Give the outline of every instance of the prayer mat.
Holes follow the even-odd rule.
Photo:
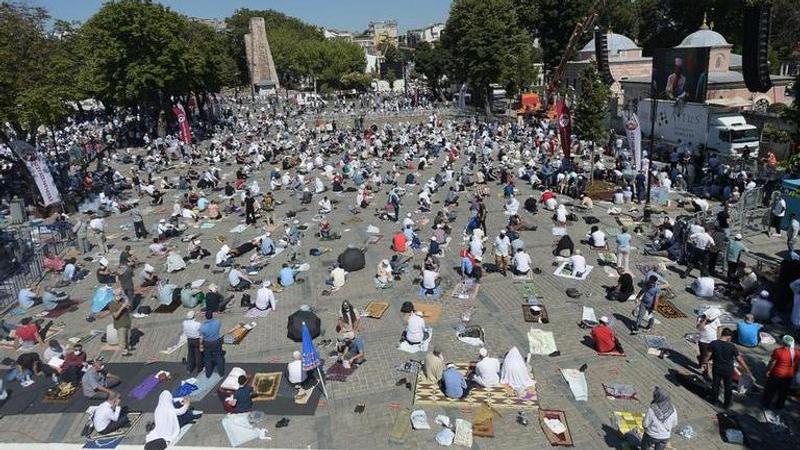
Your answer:
[[[478,283],[468,281],[458,283],[454,286],[451,292],[451,297],[471,301],[476,299],[480,286],[480,284]]]
[[[191,393],[188,397],[194,402],[201,401],[209,393],[221,382],[222,378],[215,370],[208,379],[203,371],[196,377],[197,382],[196,385],[198,389]]]
[[[242,342],[252,329],[253,328],[246,325],[239,325],[229,333],[223,336],[223,343],[227,345],[238,345]]]
[[[403,408],[398,414],[394,421],[388,437],[389,442],[396,444],[404,444],[411,430],[411,419],[410,421],[411,411],[407,408]]]
[[[325,379],[329,381],[345,382],[350,375],[354,373],[357,367],[353,366],[349,368],[345,368],[342,363],[338,361],[325,370]]]
[[[241,413],[239,414],[229,414],[222,419],[221,423],[232,447],[238,447],[246,443],[258,438],[261,433],[259,429],[250,423],[249,417],[249,413]]]
[[[253,379],[252,384],[254,391],[253,401],[267,401],[274,400],[277,396],[282,376],[282,372],[274,372],[272,373],[256,373]]]
[[[385,235],[377,234],[376,235],[372,235],[367,238],[367,244],[376,244],[383,240],[384,236]]]
[[[624,436],[632,431],[637,431],[640,436],[643,432],[643,427],[644,413],[625,412],[613,411],[613,417],[619,431]]]
[[[78,310],[78,306],[81,302],[74,300],[72,300],[69,305],[63,308],[53,309],[55,310],[45,311],[41,317],[51,319],[57,318],[64,314],[68,312],[74,312]]]
[[[615,398],[616,399],[623,399],[638,400],[636,391],[634,386],[625,384],[607,384],[603,383],[602,386],[605,392],[606,396]]]
[[[365,311],[366,317],[381,319],[390,306],[389,303],[383,302],[379,302],[371,301],[366,305]]]
[[[205,222],[203,222],[200,226],[201,229],[211,229],[215,227],[216,225],[215,223]]]
[[[478,409],[473,416],[473,436],[478,437],[494,438],[494,434],[493,419],[496,417],[503,417],[500,413],[489,405],[484,403]]]
[[[537,292],[536,288],[534,283],[524,283],[521,289],[523,297],[527,299],[532,298],[537,298],[541,297]]]
[[[151,374],[146,377],[143,381],[130,392],[129,396],[138,400],[142,400],[151,392],[158,386],[160,380],[155,374]]]
[[[608,352],[597,352],[595,353],[599,356],[619,356],[623,357],[626,356],[624,352],[625,351],[620,351],[618,347],[613,350]]]
[[[493,420],[490,419],[486,421],[481,423],[473,423],[472,435],[475,437],[493,438],[495,436],[494,433]]]
[[[602,264],[615,265],[617,264],[617,258],[615,253],[608,251],[603,251],[598,252],[598,259]]]
[[[496,409],[537,409],[539,405],[538,395],[535,387],[530,387],[523,398],[517,397],[516,393],[508,386],[501,385],[489,388],[475,386],[464,399],[452,399],[445,396],[438,382],[431,383],[421,370],[417,375],[417,381],[414,396],[414,405],[435,405],[457,407],[477,407],[485,403]],[[465,378],[470,368],[470,363],[455,363],[457,369]]]
[[[142,417],[142,412],[128,412],[129,425],[106,435],[102,435],[94,431],[89,435],[83,448],[115,448],[130,432],[138,423]]]
[[[548,441],[553,446],[573,446],[573,441],[567,420],[565,412],[560,410],[540,409],[538,413],[540,426]],[[564,428],[563,430],[555,430],[561,432],[556,433],[548,426],[548,422],[552,424],[552,426],[557,427],[557,423],[560,422]],[[551,421],[557,421],[559,422],[549,422]]]
[[[429,326],[437,324],[440,318],[442,312],[443,306],[440,304],[428,304],[417,302],[415,302],[414,305],[416,312],[422,313],[422,317],[423,317],[427,326]]]
[[[556,276],[569,279],[578,280],[585,280],[591,272],[594,266],[588,265],[587,263],[585,272],[583,273],[581,277],[574,276],[571,274],[571,270],[565,270],[568,264],[568,260],[560,264],[553,273]]]
[[[534,323],[549,323],[549,316],[546,309],[545,305],[538,305],[522,304],[523,317],[525,322]],[[542,308],[538,315],[533,313],[535,312],[531,310],[531,306],[538,306]]]
[[[529,349],[529,353],[536,355],[549,355],[558,351],[554,338],[554,336],[552,332],[535,328],[531,328],[528,333]]]
[[[164,350],[161,350],[160,353],[165,354],[171,354],[173,353],[187,343],[187,340],[184,334],[181,334],[178,339],[177,343],[173,345]]]
[[[512,273],[512,282],[515,283],[524,283],[529,282],[534,279],[533,278],[533,271],[529,270],[527,274],[521,275],[513,275]]]
[[[200,236],[200,234],[190,234],[181,238],[181,242],[182,242],[186,243],[191,241]]]
[[[576,401],[588,401],[588,387],[586,381],[585,375],[582,371],[575,369],[560,369],[562,376],[568,384],[571,391]]]
[[[161,304],[151,312],[153,313],[162,314],[168,314],[174,312],[177,308],[181,306],[181,300],[174,300],[168,305]]]
[[[62,403],[70,401],[74,394],[78,392],[78,388],[70,383],[66,382],[62,382],[47,390],[43,399],[42,402],[47,403]]]
[[[662,336],[649,335],[645,335],[644,337],[646,344],[648,348],[661,349],[669,348],[668,341],[667,343],[666,337]]]
[[[668,319],[679,318],[686,318],[687,316],[670,301],[665,299],[660,299],[657,306],[656,310],[663,316]]]
[[[430,343],[432,339],[433,329],[428,326],[425,330],[426,333],[428,333],[428,338],[422,342],[418,344],[409,344],[406,340],[402,340],[398,345],[397,349],[404,352],[413,354],[420,352],[427,352]]]

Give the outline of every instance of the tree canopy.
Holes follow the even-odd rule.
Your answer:
[[[611,94],[610,88],[604,83],[594,64],[589,64],[581,75],[580,80],[580,91],[575,108],[575,127],[576,133],[580,138],[597,143],[603,141],[607,136],[607,127],[603,126],[607,116]]]

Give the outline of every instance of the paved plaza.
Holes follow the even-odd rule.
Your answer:
[[[289,362],[293,351],[301,347],[286,337],[287,317],[305,303],[311,306],[322,319],[324,334],[317,341],[335,338],[336,313],[345,298],[360,310],[373,300],[391,303],[382,319],[362,319],[367,361],[345,382],[327,382],[328,398],[322,400],[314,416],[291,416],[288,427],[274,427],[282,416],[268,413],[264,424],[273,440],[249,442],[247,448],[435,448],[435,435],[442,427],[432,421],[439,414],[470,420],[476,408],[450,408],[438,405],[413,406],[415,376],[397,371],[395,367],[410,359],[423,360],[424,353],[410,355],[395,349],[404,326],[399,308],[405,300],[419,301],[414,269],[390,289],[378,290],[373,285],[376,264],[392,255],[389,245],[400,224],[379,220],[372,212],[386,201],[388,188],[383,186],[370,207],[355,215],[349,211],[356,193],[328,194],[338,202],[331,216],[334,231],[342,234],[342,239],[320,243],[314,235],[317,224],[313,220],[319,195],[303,210],[296,195],[276,190],[278,233],[287,219],[309,224],[297,249],[291,248],[276,257],[254,277],[275,279],[281,265],[295,253],[298,261],[310,264],[310,270],[301,274],[305,281],[277,293],[277,310],[259,319],[246,319],[236,293],[231,310],[221,315],[224,330],[244,321],[256,320],[258,324],[240,346],[226,346],[226,370],[245,362]],[[667,359],[648,354],[644,333],[633,337],[627,330],[633,304],[606,301],[604,286],[617,283],[597,262],[597,252],[579,243],[590,228],[582,221],[570,222],[569,233],[594,269],[583,282],[553,276],[552,256],[553,242],[551,213],[542,209],[534,216],[520,209],[524,219],[539,228],[535,231],[522,231],[520,235],[540,272],[531,281],[546,306],[551,322],[532,326],[554,332],[560,356],[531,356],[530,364],[541,408],[565,410],[575,449],[620,448],[624,445],[612,417],[614,411],[645,412],[655,385],[667,388],[680,417],[670,445],[674,449],[734,448],[722,442],[716,421],[717,408],[675,383],[667,376],[670,369],[696,371],[696,346],[685,341],[684,335],[695,330],[694,308],[703,303],[682,288],[692,279],[683,280],[671,269],[668,278],[678,296],[672,302],[689,317],[670,319],[658,315],[653,334],[665,336],[672,351]],[[463,312],[471,312],[470,325],[480,325],[485,331],[486,349],[497,358],[516,345],[524,355],[529,351],[527,334],[532,325],[522,320],[523,284],[494,272],[483,277],[476,299],[452,298],[450,291],[459,281],[461,234],[469,217],[467,193],[462,193],[451,242],[441,261],[444,293],[439,299],[423,301],[443,304],[442,318],[433,327],[433,344],[441,348],[446,361],[466,363],[478,358],[478,349],[457,340],[455,328],[462,323]],[[182,270],[168,275],[149,253],[147,241],[122,240],[133,235],[129,212],[106,218],[110,260],[115,267],[120,248],[129,243],[138,259],[152,263],[160,274],[178,286],[202,278],[226,287],[227,275],[204,269],[221,245],[216,238],[222,234],[230,246],[263,234],[263,220],[238,234],[228,232],[244,221],[244,216],[226,216],[211,229],[189,228],[186,233],[199,233],[202,244],[213,255]],[[0,421],[0,443],[83,443],[80,433],[86,415],[78,413],[4,416]],[[132,357],[106,351],[109,362],[162,362],[181,362],[186,347],[168,356],[159,352],[178,339],[186,310],[181,307],[171,314],[154,314],[134,321],[134,327],[144,333]],[[502,417],[495,419],[495,438],[475,438],[473,448],[532,449],[549,448],[534,411],[528,411],[528,427],[516,423],[516,409],[501,409]],[[600,357],[582,340],[590,331],[579,327],[583,305],[592,306],[599,315],[617,318],[613,326],[626,352],[625,357]],[[330,295],[322,295],[331,264],[347,245],[364,246],[369,224],[379,228],[383,239],[367,246],[365,269],[349,274],[346,286]],[[91,329],[104,329],[111,319],[102,317],[92,324],[86,321],[95,281],[93,273],[66,290],[81,303],[79,310],[59,317],[65,329],[58,338],[62,343]],[[221,415],[206,414],[180,441],[179,446],[229,447],[229,442],[220,424]],[[405,408],[425,410],[433,429],[412,431],[403,445],[388,442],[394,418]],[[490,242],[507,223],[500,186],[492,183],[486,205],[488,209],[487,232]],[[558,369],[585,366],[589,401],[576,401]],[[170,213],[173,201],[184,192],[168,190],[162,207],[152,207],[144,197],[140,206],[149,229]],[[741,349],[761,384],[772,347]],[[770,256],[783,249],[784,240],[761,235],[744,239],[748,247]],[[763,422],[757,391],[735,399],[734,410]],[[606,398],[601,383],[626,383],[636,387],[639,401]],[[646,237],[636,234],[630,264],[637,282],[642,278],[635,265],[664,261],[641,253]],[[440,204],[430,213],[413,213],[423,246],[431,236],[431,220]],[[621,227],[615,218],[606,213],[609,205],[596,201],[592,213],[606,230]],[[149,410],[123,443],[137,446],[144,443],[145,425],[154,411]],[[765,435],[766,427],[754,427],[754,436],[766,436],[782,448],[799,448],[789,435]],[[402,214],[413,210],[418,188],[410,190],[403,202]],[[267,191],[269,167],[262,166],[254,176]],[[221,165],[224,181],[233,181],[237,165]],[[85,346],[90,356],[100,354],[102,343],[96,338]],[[424,181],[433,176],[442,161],[432,162],[419,178]],[[520,201],[538,192],[524,184],[518,186]],[[175,177],[187,168],[179,163],[160,175]],[[687,440],[676,433],[689,424],[696,435]],[[331,251],[320,256],[309,256],[309,248],[330,247]],[[175,237],[168,242],[185,255],[187,246]],[[408,266],[422,264],[425,252],[417,251]],[[574,299],[565,295],[566,288],[577,288],[583,295]],[[784,329],[770,324],[766,329],[778,338]],[[797,400],[789,403],[790,416],[797,414]],[[295,218],[286,219],[285,212],[300,209]],[[0,356],[16,358],[16,354],[3,349]],[[93,272],[97,266],[84,261],[83,267]],[[365,404],[363,414],[354,413],[355,406]],[[121,173],[129,173],[129,166],[117,165]],[[444,195],[441,189],[433,199],[441,202]],[[325,358],[332,348],[318,348]],[[413,381],[410,390],[399,379]],[[258,284],[249,292],[254,299]],[[559,195],[559,202],[572,200]]]

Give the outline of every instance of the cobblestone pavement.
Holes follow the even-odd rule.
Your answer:
[[[392,289],[377,291],[372,284],[376,263],[390,255],[389,241],[396,225],[373,218],[372,208],[355,216],[347,211],[354,194],[331,197],[339,201],[331,221],[344,238],[321,244],[334,250],[317,258],[308,256],[309,248],[320,246],[313,234],[312,211],[298,213],[298,219],[311,225],[296,256],[311,265],[304,282],[277,293],[278,311],[257,320],[259,324],[242,345],[226,347],[228,368],[237,362],[287,362],[299,346],[286,338],[286,319],[303,303],[318,309],[327,336],[333,338],[336,312],[345,298],[361,309],[371,300],[385,300],[392,304],[382,320],[365,319],[363,333],[368,361],[345,383],[328,382],[329,399],[322,402],[314,417],[292,417],[289,427],[276,429],[277,414],[268,416],[267,426],[273,437],[272,441],[252,441],[247,446],[285,448],[432,448],[439,426],[432,423],[438,413],[470,420],[471,410],[424,406],[434,430],[412,432],[403,446],[387,442],[390,428],[401,408],[412,408],[413,393],[396,382],[405,375],[393,369],[411,356],[395,349],[403,325],[398,308],[404,300],[417,300],[417,289],[412,283],[412,276],[406,276]],[[570,225],[570,234],[595,268],[584,282],[567,281],[552,274],[552,244],[550,212],[540,211],[537,216],[525,215],[539,230],[521,232],[536,266],[543,270],[533,281],[547,305],[551,323],[536,326],[554,332],[561,356],[533,356],[530,363],[535,376],[541,407],[565,410],[575,444],[578,449],[621,447],[620,435],[610,417],[613,411],[645,412],[654,385],[667,387],[679,414],[679,428],[690,424],[697,434],[690,441],[674,434],[672,448],[724,448],[715,421],[716,410],[704,400],[671,382],[666,376],[669,369],[695,370],[696,348],[682,338],[694,329],[693,307],[701,302],[681,289],[685,282],[672,272],[669,279],[679,295],[672,301],[690,317],[679,319],[659,318],[654,333],[666,337],[675,353],[666,360],[648,354],[643,335],[630,336],[624,326],[633,305],[607,301],[601,286],[615,283],[597,263],[596,254],[578,241],[589,229],[581,220]],[[441,320],[434,328],[434,343],[441,348],[447,360],[465,362],[477,358],[477,349],[457,341],[454,330],[465,310],[474,310],[470,323],[480,325],[486,330],[487,349],[499,357],[514,344],[527,353],[527,332],[531,327],[521,317],[521,286],[498,274],[485,276],[476,300],[470,302],[445,295],[439,301],[444,307]],[[83,414],[61,415],[9,416],[0,419],[0,442],[32,443],[41,442],[79,443]],[[168,356],[158,353],[177,338],[185,311],[180,307],[174,314],[134,319],[134,326],[144,333],[133,357],[111,354],[109,361],[181,361],[185,348]],[[226,285],[226,277],[203,269],[220,247],[214,237],[224,235],[235,244],[259,235],[261,229],[252,226],[239,235],[227,233],[244,218],[227,216],[211,230],[189,228],[188,232],[201,234],[203,244],[213,255],[168,278],[177,285],[200,278]],[[369,224],[378,226],[385,239],[368,247],[366,269],[351,274],[345,287],[329,296],[321,296],[330,263],[347,244],[363,244]],[[495,439],[475,438],[474,448],[550,448],[534,416],[527,428],[515,423],[516,411],[506,410],[495,422]],[[626,357],[600,357],[581,340],[589,332],[578,327],[583,304],[593,306],[597,314],[618,317],[614,327],[626,351]],[[228,447],[228,441],[219,421],[221,416],[208,415],[181,440],[180,445]],[[457,282],[459,233],[468,219],[463,193],[453,241],[442,261],[442,273],[447,287]],[[87,324],[89,302],[82,303],[80,311],[62,316],[66,329],[59,340],[105,327],[109,318]],[[579,367],[586,363],[589,400],[577,403],[557,369]],[[131,223],[128,213],[107,218],[112,264],[130,232],[120,228]],[[505,223],[499,187],[492,185],[492,196],[488,199],[490,240]],[[603,393],[602,382],[629,383],[636,387],[640,401],[607,399]],[[171,210],[171,202],[182,193],[169,190],[162,208],[142,206],[147,226],[151,227]],[[763,383],[763,370],[772,348],[741,349]],[[772,255],[784,241],[760,236],[747,240],[750,247]],[[734,409],[762,420],[755,395],[737,399]],[[74,298],[89,300],[95,282],[93,274],[68,290]],[[280,266],[293,252],[287,251],[275,258],[257,277],[275,277]],[[222,315],[224,328],[244,319],[237,294],[232,312]],[[125,442],[129,444],[144,443],[144,425],[153,413],[149,411]],[[606,228],[619,226],[600,203],[593,212]],[[277,191],[276,198],[287,202],[278,211],[299,207],[286,191]],[[147,243],[129,241],[139,259],[147,260]],[[630,265],[656,261],[635,251]],[[576,287],[584,294],[576,300],[565,296],[566,287]],[[99,338],[86,345],[90,356],[100,351]],[[233,180],[236,166],[224,166],[226,180]],[[421,239],[426,243],[431,231],[430,224],[422,226]],[[263,189],[268,171],[263,166],[257,177]],[[375,205],[384,204],[386,188],[376,196]],[[522,200],[533,191],[524,185],[518,197]],[[406,198],[402,209],[407,212],[416,198]],[[366,403],[364,414],[353,413],[358,403]],[[423,254],[418,251],[411,264],[422,264]],[[634,245],[641,249],[645,241],[635,236]],[[186,245],[171,239],[184,255]],[[797,401],[791,400],[789,411],[797,412]],[[1,356],[15,356],[5,350]],[[442,192],[433,199],[442,200]]]

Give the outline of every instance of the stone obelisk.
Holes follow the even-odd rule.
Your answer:
[[[276,89],[279,88],[279,81],[266,34],[264,17],[252,17],[249,26],[250,33],[244,36],[247,60],[250,71],[251,83],[256,86],[273,85]]]

